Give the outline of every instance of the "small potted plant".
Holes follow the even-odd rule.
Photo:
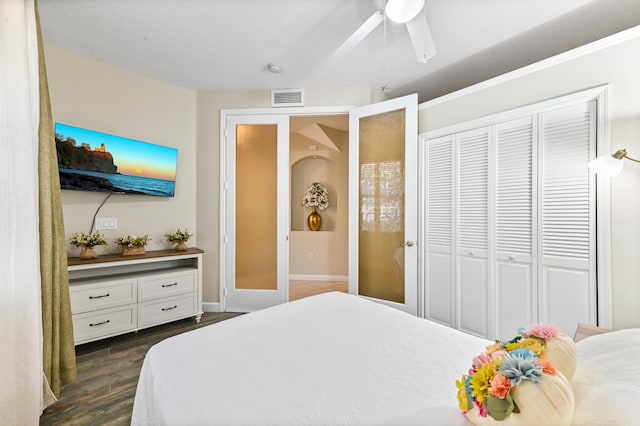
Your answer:
[[[189,228],[185,228],[184,230],[177,228],[176,232],[165,234],[167,241],[173,244],[176,244],[175,249],[177,251],[186,251],[188,248],[186,244],[190,237],[194,235],[194,234],[190,232]]]
[[[142,236],[132,235],[126,235],[128,236],[117,238],[114,242],[122,247],[122,252],[123,256],[136,255],[140,255],[145,254],[145,245],[152,239],[147,235]]]
[[[322,210],[329,207],[329,196],[328,191],[322,183],[318,182],[313,182],[307,189],[302,201],[303,206],[312,208],[313,210],[309,215],[307,219],[307,223],[310,230],[315,231],[319,231],[321,224],[321,217],[317,211],[318,209]]]
[[[93,259],[99,256],[98,255],[93,248],[98,245],[107,245],[104,235],[98,230],[91,233],[82,232],[74,233],[70,239],[70,243],[74,246],[83,248],[78,256],[83,259]]]

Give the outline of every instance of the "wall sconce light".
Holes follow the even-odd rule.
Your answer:
[[[622,159],[626,158],[632,161],[640,163],[640,160],[634,159],[628,156],[626,149],[621,149],[612,154],[607,154],[596,158],[588,163],[588,168],[600,175],[613,177],[618,175],[622,169],[624,164]]]

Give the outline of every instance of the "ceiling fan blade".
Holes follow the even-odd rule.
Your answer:
[[[428,59],[432,57],[436,54],[436,50],[429,27],[428,26],[426,18],[426,7],[424,7],[420,13],[412,20],[406,23],[407,28],[419,62],[422,63],[426,63]]]
[[[347,52],[352,49],[358,44],[377,27],[380,23],[384,21],[384,11],[377,11],[369,18],[344,42],[338,47],[334,53],[334,57]]]

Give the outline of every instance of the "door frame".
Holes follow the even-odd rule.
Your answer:
[[[226,126],[228,116],[269,115],[283,115],[290,118],[296,116],[350,114],[356,107],[352,105],[345,106],[309,107],[296,107],[221,109],[219,119],[220,140],[219,163],[219,243],[218,247],[219,251],[218,261],[219,265],[218,283],[219,287],[219,301],[220,312],[226,312],[226,290],[225,285],[227,272],[226,264],[227,260],[225,246],[228,239],[226,235],[227,217],[226,219],[227,207],[225,192],[228,188],[225,178],[228,170],[226,140],[228,133]],[[285,286],[286,302],[289,298],[288,277],[289,271],[287,261],[287,277]],[[286,224],[287,228],[287,242],[289,238],[290,220],[289,214],[287,214]],[[284,256],[288,258],[289,250],[288,245]]]

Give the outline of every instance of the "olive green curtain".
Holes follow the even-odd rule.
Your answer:
[[[51,388],[56,397],[60,397],[60,387],[76,380],[76,367],[73,330],[70,302],[65,235],[54,132],[44,54],[37,3],[35,2],[35,11],[38,39],[40,110],[38,159],[39,189],[39,220],[43,345],[43,370]]]

